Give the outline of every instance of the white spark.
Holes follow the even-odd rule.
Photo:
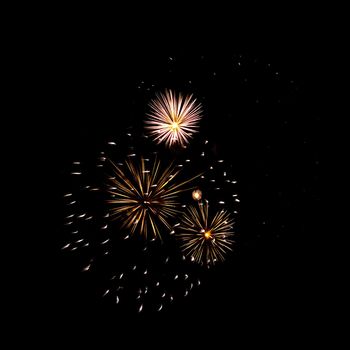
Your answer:
[[[86,267],[84,267],[82,271],[84,272],[89,270],[91,266],[91,264],[87,265]]]

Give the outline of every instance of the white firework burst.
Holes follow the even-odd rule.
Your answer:
[[[183,147],[187,144],[194,133],[198,132],[199,122],[202,116],[202,108],[201,104],[197,102],[193,95],[182,96],[181,93],[177,95],[171,90],[166,90],[164,94],[162,93],[157,94],[156,98],[149,103],[151,111],[147,114],[146,129],[155,142],[160,143],[164,142],[167,147],[171,147],[175,145],[179,145]]]

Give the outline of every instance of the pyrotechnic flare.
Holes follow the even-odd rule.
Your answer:
[[[181,247],[185,255],[190,256],[192,261],[203,264],[209,265],[214,264],[218,261],[224,261],[226,253],[232,250],[233,220],[228,212],[224,210],[216,212],[212,219],[209,215],[209,206],[207,201],[199,202],[198,207],[190,206],[185,213],[182,218],[181,224],[178,230],[177,236],[183,243]]]
[[[184,97],[180,94],[177,96],[172,90],[166,90],[165,94],[159,93],[149,104],[151,111],[147,114],[146,127],[150,135],[158,144],[164,142],[166,146],[170,147],[175,145],[179,145],[183,147],[187,144],[194,133],[198,132],[199,122],[201,118],[202,109],[201,104],[196,102],[192,94]]]
[[[202,191],[198,189],[197,189],[193,191],[192,194],[192,198],[196,201],[197,201],[201,200],[202,196]]]
[[[122,223],[122,227],[130,229],[131,233],[138,232],[146,237],[150,230],[154,236],[161,236],[159,231],[158,224],[160,222],[170,230],[171,226],[168,221],[180,212],[177,210],[178,204],[178,194],[186,190],[183,186],[193,180],[193,178],[180,183],[174,182],[181,169],[177,169],[172,164],[162,171],[159,160],[155,159],[152,164],[146,165],[146,159],[142,158],[138,164],[130,158],[126,160],[125,165],[116,165],[112,163],[114,171],[114,175],[111,179],[112,184],[109,191],[113,197],[109,202],[112,207],[111,212],[111,216],[119,219]]]

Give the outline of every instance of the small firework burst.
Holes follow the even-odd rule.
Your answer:
[[[180,94],[177,96],[172,90],[166,90],[165,94],[161,93],[157,95],[156,99],[152,100],[149,104],[151,110],[146,121],[146,128],[151,136],[158,144],[164,142],[169,147],[175,145],[179,145],[183,147],[188,143],[193,134],[197,132],[199,122],[201,118],[202,109],[201,104],[196,102],[192,94],[184,97]]]
[[[172,165],[168,166],[165,170],[161,169],[160,161],[156,159],[152,163],[143,158],[138,163],[128,158],[124,165],[116,165],[112,162],[114,172],[109,189],[112,199],[108,200],[111,207],[111,216],[120,219],[123,228],[131,229],[131,233],[139,232],[146,237],[151,230],[153,237],[161,237],[158,225],[159,221],[170,230],[171,226],[168,221],[180,212],[178,210],[178,194],[186,190],[183,186],[194,179],[191,179],[178,183],[174,181],[181,170]]]
[[[214,264],[218,261],[224,261],[226,253],[232,250],[233,220],[228,212],[224,210],[216,212],[212,219],[209,216],[209,206],[207,201],[198,203],[198,208],[193,206],[188,207],[186,213],[183,215],[177,236],[183,243],[181,247],[185,255],[190,256],[192,261],[203,264],[209,265]]]
[[[197,189],[193,191],[192,194],[192,198],[196,201],[197,201],[201,200],[202,196],[202,191],[198,189]]]

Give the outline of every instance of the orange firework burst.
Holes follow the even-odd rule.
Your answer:
[[[178,96],[170,90],[166,90],[165,94],[159,93],[156,98],[149,103],[151,110],[145,123],[150,135],[158,144],[163,142],[169,147],[176,145],[185,146],[194,133],[196,133],[199,126],[199,122],[201,118],[202,110],[201,104],[196,102],[192,94],[184,97],[180,93]]]
[[[159,160],[155,159],[152,164],[146,167],[146,163],[152,163],[147,159],[141,158],[140,163],[135,162],[128,158],[124,165],[117,166],[112,162],[115,176],[111,177],[112,184],[109,190],[113,197],[109,202],[112,206],[111,215],[121,220],[122,227],[130,229],[132,233],[138,231],[147,238],[148,231],[152,232],[154,236],[161,237],[158,226],[159,221],[166,227],[170,229],[169,219],[179,213],[177,209],[178,205],[177,198],[179,193],[185,191],[183,186],[193,180],[193,178],[177,184],[174,180],[182,169],[176,169],[174,165],[171,165],[162,172]]]
[[[214,264],[218,261],[224,261],[226,253],[232,250],[233,220],[228,212],[224,210],[218,211],[210,221],[209,215],[209,206],[207,201],[203,202],[200,202],[198,208],[191,206],[187,208],[187,212],[183,216],[182,221],[177,236],[183,243],[181,247],[186,255],[191,257],[191,260],[203,264]]]

